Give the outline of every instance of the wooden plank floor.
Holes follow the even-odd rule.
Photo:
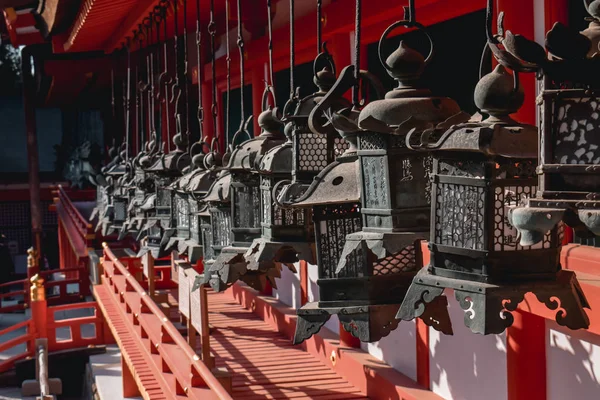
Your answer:
[[[324,400],[347,399],[367,399],[359,390],[318,359],[299,347],[293,346],[290,340],[272,328],[260,318],[237,303],[230,295],[223,293],[218,294],[211,291],[208,296],[209,301],[210,323],[213,330],[211,334],[211,349],[215,356],[217,367],[225,367],[233,373],[233,397],[237,399],[251,400],[266,399],[311,399]]]

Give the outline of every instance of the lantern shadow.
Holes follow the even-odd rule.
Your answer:
[[[590,398],[594,398],[600,390],[600,339],[597,335],[584,331],[570,331],[560,326],[553,321],[547,321],[546,346],[546,363],[548,382],[548,394],[552,394],[552,398]]]
[[[454,297],[453,291],[448,289],[443,293],[448,299],[448,311],[453,324],[454,335],[448,336],[430,328],[430,386],[435,393],[445,398],[468,400],[480,399],[484,390],[486,400],[507,400],[507,391],[506,334],[485,336],[472,333],[463,323],[465,314]]]

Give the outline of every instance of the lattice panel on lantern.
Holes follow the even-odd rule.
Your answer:
[[[213,233],[213,245],[218,246],[222,246],[224,247],[230,245],[231,241],[230,235],[231,229],[231,218],[230,213],[220,210],[211,210]]]
[[[271,224],[272,220],[271,211],[273,206],[272,203],[271,192],[270,188],[261,188],[262,196],[262,216],[263,222],[267,224]]]
[[[562,164],[600,164],[600,100],[594,97],[580,98],[567,98],[555,97],[552,104],[553,132],[556,132],[554,152],[554,162]]]
[[[536,170],[537,162],[530,160],[524,161],[508,162],[500,164],[496,170],[496,179],[511,179],[515,178],[524,179],[536,179],[537,177]]]
[[[212,247],[213,242],[212,227],[210,224],[210,218],[202,218],[202,236],[203,252],[205,260],[210,260],[215,258],[214,251]]]
[[[183,228],[189,228],[189,216],[190,212],[189,205],[187,199],[178,194],[175,200],[177,204],[176,208],[177,212],[177,226]]]
[[[337,136],[334,140],[334,146],[335,156],[336,158],[344,154],[345,151],[350,147],[349,143],[342,138]]]
[[[193,239],[198,241],[199,220],[198,222],[199,217],[196,215],[198,211],[198,204],[196,200],[190,197],[189,202],[189,210],[190,218],[189,216],[190,226],[190,231]]]
[[[382,134],[368,133],[364,133],[360,135],[359,147],[360,145],[360,150],[380,150],[386,148],[386,141]]]
[[[378,262],[373,269],[373,275],[386,275],[399,274],[399,273],[415,271],[418,267],[416,264],[416,258],[415,247],[411,245],[405,248],[397,254],[390,256]]]
[[[442,183],[438,183],[436,195],[435,226],[435,242],[442,245],[481,250],[485,249],[484,237],[485,219],[485,188],[481,187]]]
[[[522,186],[496,187],[494,191],[494,213],[494,251],[511,251],[550,248],[551,244],[551,235],[547,234],[545,239],[541,242],[533,246],[528,247],[524,247],[519,244],[519,239],[517,230],[509,222],[508,215],[511,208],[519,206],[525,206],[527,199],[535,195],[537,189],[537,185],[526,185]]]
[[[260,218],[261,218],[260,212],[261,208],[261,195],[259,187],[247,186],[235,187],[235,200],[234,204],[235,210],[235,228],[260,228],[261,224]]]
[[[385,168],[385,164],[383,156],[377,156],[373,157],[363,157],[361,162],[363,171],[362,176],[364,180],[363,185],[365,192],[364,198],[367,203],[363,205],[367,208],[385,208],[389,207],[389,193],[388,195],[389,185]]]
[[[127,206],[125,201],[123,199],[119,199],[115,198],[113,202],[114,213],[114,217],[115,221],[123,221],[126,219],[127,213],[127,209],[126,211]]]
[[[171,191],[166,189],[158,189],[157,192],[157,206],[162,207],[170,207],[171,205]]]
[[[354,277],[364,276],[364,271],[360,267],[362,264],[362,259],[360,251],[354,252],[343,271],[339,274],[335,273],[342,252],[346,241],[345,239],[348,234],[359,232],[362,228],[362,220],[359,206],[352,204],[342,204],[329,206],[315,207],[313,216],[315,223],[316,236],[318,247],[319,278]]]
[[[298,135],[298,150],[297,155],[299,168],[303,171],[312,171],[316,172],[320,171],[327,166],[329,162],[327,154],[327,137],[323,135],[311,133],[303,133]]]
[[[485,178],[485,167],[483,163],[475,161],[439,161],[438,172],[439,175],[450,176],[464,177],[475,178]]]

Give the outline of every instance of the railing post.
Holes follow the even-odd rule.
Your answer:
[[[32,247],[27,250],[28,255],[27,260],[27,278],[30,280],[36,275],[39,273],[39,253]]]
[[[201,337],[202,359],[209,369],[215,369],[214,360],[211,356],[210,347],[210,334],[208,312],[208,301],[207,290],[208,290],[205,286],[200,286],[200,291],[201,331],[200,333]]]
[[[48,314],[46,295],[45,297],[44,279],[37,274],[30,279],[31,284],[30,291],[30,297],[31,317],[36,333],[36,338],[47,338],[48,336],[47,324],[48,320]]]

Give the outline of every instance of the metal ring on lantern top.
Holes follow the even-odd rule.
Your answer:
[[[332,73],[337,76],[337,72],[336,67],[334,60],[332,56],[329,52],[327,48],[327,42],[322,43],[323,51],[319,53],[313,62],[313,75],[316,76],[319,71],[319,63],[322,61],[326,62],[331,69]]]
[[[378,56],[381,63],[387,71],[392,71],[392,69],[387,63],[383,56],[383,44],[389,34],[393,31],[399,27],[411,28],[415,28],[422,31],[426,36],[430,44],[430,50],[424,62],[424,66],[426,66],[430,63],[433,58],[435,54],[434,47],[434,43],[432,38],[425,26],[415,21],[405,19],[396,22],[389,26],[384,32],[379,41],[378,46]]]

